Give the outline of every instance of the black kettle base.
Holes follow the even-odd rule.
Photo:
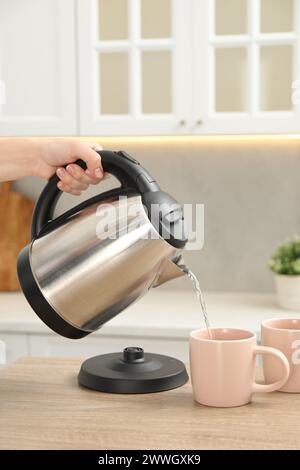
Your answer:
[[[129,347],[124,349],[123,353],[112,353],[93,357],[88,359],[82,364],[78,378],[79,384],[87,388],[103,392],[125,394],[135,394],[161,392],[179,387],[185,384],[188,380],[188,375],[184,364],[177,359],[163,355],[148,353],[144,353],[143,349],[138,347]]]

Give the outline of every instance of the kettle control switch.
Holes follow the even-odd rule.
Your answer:
[[[138,174],[136,178],[136,184],[140,192],[143,193],[146,191],[157,191],[159,188],[154,178],[147,173],[148,172],[143,171],[143,172]]]
[[[120,156],[137,165],[140,165],[140,163],[126,152],[124,151],[119,151],[115,153]]]
[[[144,172],[139,174],[137,177],[136,181],[138,184],[141,183],[145,183],[147,184],[155,182],[155,179],[147,173],[144,170]]]

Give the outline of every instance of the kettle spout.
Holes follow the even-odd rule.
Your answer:
[[[186,275],[186,273],[184,269],[185,265],[183,261],[183,259],[181,255],[180,255],[170,260],[171,259],[166,259],[162,265],[162,268],[160,272],[155,280],[153,285],[151,286],[153,287],[157,287],[161,285],[170,280]]]

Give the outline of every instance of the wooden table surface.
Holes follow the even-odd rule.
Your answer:
[[[271,394],[254,394],[252,404],[238,408],[224,409],[210,408],[198,405],[193,401],[190,383],[173,391],[143,395],[120,395],[100,393],[81,388],[77,384],[77,375],[81,363],[81,359],[23,358],[0,371],[0,449],[140,449],[300,449],[300,394],[275,393]]]

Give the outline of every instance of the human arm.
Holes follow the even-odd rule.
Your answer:
[[[35,176],[48,179],[56,173],[60,179],[58,185],[59,189],[78,196],[84,190],[91,184],[96,184],[103,178],[103,172],[99,155],[95,150],[102,150],[99,145],[92,143],[85,143],[75,139],[65,139],[23,138],[6,138],[0,139],[0,181],[13,180],[27,176]],[[74,164],[79,158],[87,163],[87,171],[82,170],[78,165]]]

